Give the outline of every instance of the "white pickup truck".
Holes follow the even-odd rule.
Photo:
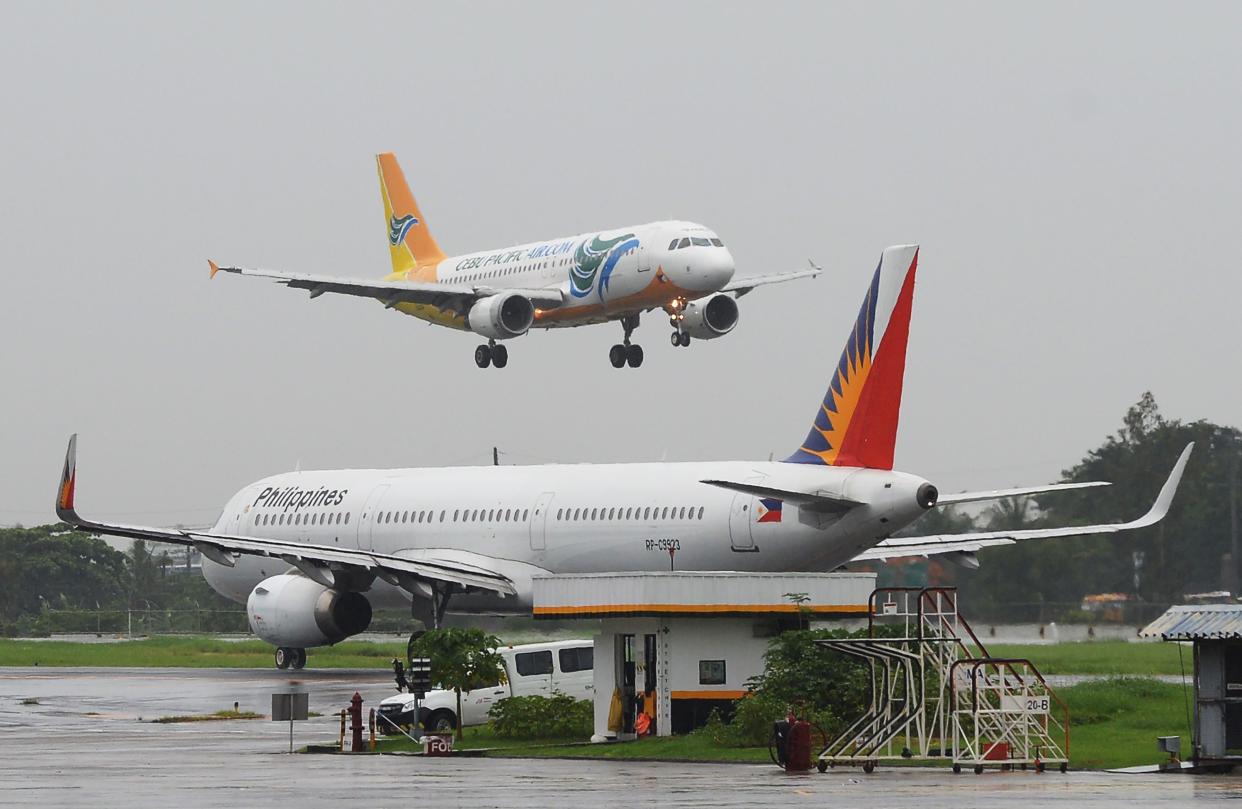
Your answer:
[[[572,640],[502,647],[496,650],[502,658],[506,673],[506,683],[471,690],[462,694],[463,726],[481,725],[488,721],[488,711],[495,702],[511,696],[549,695],[555,691],[580,699],[593,699],[593,646],[591,640]],[[378,710],[380,732],[387,734],[397,733],[396,727],[410,727],[417,721],[425,730],[447,731],[457,727],[458,721],[455,693],[449,689],[437,689],[429,692],[416,708],[414,695],[405,692],[383,699]]]

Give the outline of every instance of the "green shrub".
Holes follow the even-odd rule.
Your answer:
[[[563,693],[556,693],[549,697],[539,696],[523,696],[506,698],[495,703],[489,711],[490,724],[497,736],[504,738],[543,739],[551,738],[564,739],[576,738],[585,739],[591,735],[594,721],[593,702],[586,700],[577,700]]]

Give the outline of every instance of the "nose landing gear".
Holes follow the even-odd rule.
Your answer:
[[[621,321],[624,331],[623,343],[614,345],[610,348],[609,355],[610,362],[614,368],[621,368],[628,364],[632,368],[641,367],[644,357],[643,350],[640,345],[630,343],[631,333],[637,328],[639,320],[638,314],[622,317]]]
[[[669,322],[674,330],[670,337],[670,343],[675,347],[686,347],[690,345],[690,335],[682,329],[682,325],[685,316],[684,311],[688,302],[683,298],[675,298],[666,305],[665,309],[669,315]]]
[[[486,368],[490,365],[500,368],[506,367],[508,358],[506,346],[496,344],[495,340],[489,340],[488,344],[478,346],[475,351],[475,363],[480,368]]]

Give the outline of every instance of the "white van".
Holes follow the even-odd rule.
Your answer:
[[[462,693],[463,726],[481,725],[488,721],[488,712],[494,703],[510,696],[550,695],[555,691],[580,699],[593,699],[593,645],[591,640],[571,640],[502,647],[497,650],[503,660],[507,682]],[[396,733],[394,726],[412,726],[416,719],[424,729],[444,731],[457,728],[456,695],[451,689],[437,689],[429,692],[416,709],[414,694],[402,693],[384,699],[380,704],[377,723],[382,733],[389,734]]]

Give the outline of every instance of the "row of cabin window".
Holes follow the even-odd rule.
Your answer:
[[[466,274],[459,280],[466,281],[479,280],[513,274],[521,271],[544,269],[550,263],[554,266],[562,266],[568,263],[569,259],[561,259],[554,262],[542,262],[534,265],[525,266],[525,265],[486,272]]]
[[[688,520],[703,520],[705,507],[658,507],[592,508],[557,509],[556,519],[569,521],[622,520]]]
[[[495,509],[453,510],[452,522],[525,522],[529,517],[529,509],[514,509]],[[411,512],[385,512],[378,515],[375,524],[400,523],[431,523],[436,519],[434,510]],[[445,522],[448,511],[442,510],[439,515],[439,522]]]
[[[673,239],[669,246],[669,250],[681,249],[691,246],[709,246],[724,247],[723,242],[718,238],[692,237],[683,237]]]
[[[274,515],[260,514],[256,520],[257,525],[322,525],[349,524],[350,516],[349,512],[333,512],[328,513],[293,514],[289,515],[284,514]]]

